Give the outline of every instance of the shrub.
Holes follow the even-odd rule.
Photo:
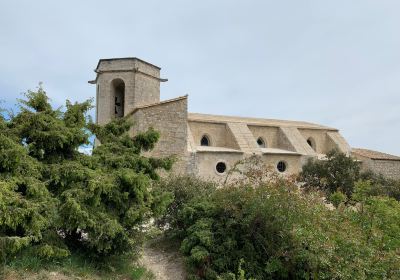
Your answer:
[[[158,226],[172,230],[174,234],[177,234],[184,229],[182,224],[177,219],[183,209],[191,200],[203,197],[206,199],[211,196],[213,192],[217,189],[217,185],[213,182],[207,181],[191,176],[170,176],[155,183],[154,191],[158,193],[169,193],[173,198],[172,202],[168,206],[164,214],[157,221]]]
[[[339,191],[337,191],[333,193],[329,196],[329,199],[335,207],[337,207],[342,203],[344,203],[347,199],[346,195]]]
[[[379,196],[386,195],[400,201],[400,180],[395,180],[386,178],[381,175],[368,171],[360,172],[360,164],[344,154],[334,150],[327,154],[327,160],[319,160],[311,159],[303,167],[303,169],[300,175],[300,181],[303,181],[305,189],[315,189],[324,191],[329,198],[334,193],[337,191],[344,193],[349,198],[351,198],[356,182],[360,180],[372,182],[373,187],[369,191],[369,195]]]
[[[303,167],[301,174],[301,178],[305,183],[305,187],[323,190],[329,195],[337,191],[338,190],[344,193],[349,197],[350,197],[354,188],[354,184],[360,177],[360,168],[359,163],[342,153],[336,150],[333,150],[327,154],[326,160],[320,160],[310,159]]]
[[[367,181],[371,182],[371,183],[374,187],[369,190],[369,195],[379,196],[386,195],[400,201],[400,180],[389,179],[382,176],[383,175],[376,174],[371,171],[367,171],[360,174],[360,180]]]
[[[143,157],[142,152],[153,148],[159,137],[159,133],[151,129],[132,138],[128,132],[132,124],[124,118],[116,119],[104,126],[94,125],[86,115],[91,106],[91,100],[81,103],[72,103],[67,100],[65,112],[52,109],[45,91],[41,87],[36,91],[29,91],[26,95],[26,100],[20,100],[20,112],[6,119],[0,117],[0,199],[0,232],[1,258],[7,258],[24,247],[37,250],[36,255],[45,259],[67,256],[71,251],[82,250],[88,255],[101,259],[112,255],[130,252],[140,242],[142,234],[141,225],[147,222],[150,218],[163,212],[171,199],[167,194],[156,193],[151,190],[151,183],[158,179],[157,169],[171,169],[173,159]],[[88,144],[92,132],[103,144],[94,149],[92,156],[82,154],[77,150],[80,146]]]
[[[193,279],[361,279],[395,279],[399,277],[399,261],[397,257],[400,238],[399,233],[396,229],[398,202],[394,200],[378,199],[374,207],[370,206],[364,208],[365,212],[360,213],[351,207],[342,207],[335,210],[329,210],[315,193],[301,194],[293,182],[281,180],[259,180],[259,185],[237,184],[221,188],[211,189],[209,195],[195,194],[189,199],[185,199],[179,211],[174,212],[177,227],[171,229],[178,230],[181,241],[181,250],[186,256]],[[373,223],[366,227],[366,217],[373,218]],[[379,219],[386,221],[390,220],[390,227],[383,222],[378,223]]]

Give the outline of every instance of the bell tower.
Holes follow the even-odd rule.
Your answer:
[[[134,108],[142,106],[156,103],[160,101],[160,82],[164,82],[168,80],[160,78],[160,67],[156,66],[137,58],[115,58],[111,59],[100,59],[95,70],[97,75],[95,80],[88,82],[96,85],[96,123],[101,124],[106,124],[114,118],[125,116],[131,112]]]

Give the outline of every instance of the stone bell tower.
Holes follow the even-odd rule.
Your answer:
[[[96,122],[99,124],[105,124],[115,117],[123,117],[130,113],[134,108],[159,102],[160,100],[160,82],[165,82],[167,79],[160,79],[160,72],[161,68],[144,61],[137,58],[114,58],[112,59],[100,59],[95,70],[97,74],[95,81],[88,81],[92,84],[96,84]]]

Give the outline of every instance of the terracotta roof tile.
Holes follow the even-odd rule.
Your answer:
[[[358,155],[372,159],[379,160],[391,160],[400,161],[400,157],[384,153],[376,151],[366,149],[356,148],[352,148],[352,154]]]
[[[188,95],[184,95],[186,96],[182,96],[175,98],[158,102],[135,107],[132,111],[127,114],[128,116],[131,115],[137,111],[145,108],[157,106],[170,103],[173,102],[185,99],[189,98],[188,97]]]

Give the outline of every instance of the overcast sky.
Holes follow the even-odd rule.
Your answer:
[[[400,0],[339,0],[221,1],[217,0],[187,1],[81,1],[34,1],[2,1],[0,3],[0,96],[9,108],[26,89],[34,89],[41,81],[55,105],[62,105],[66,99],[81,101],[95,96],[95,87],[86,82],[96,77],[93,71],[99,58],[128,57],[135,56],[162,67],[161,77],[170,79],[161,86],[161,98],[166,99],[189,94],[189,111],[194,112],[311,121],[338,128],[352,147],[363,147],[400,155]]]

